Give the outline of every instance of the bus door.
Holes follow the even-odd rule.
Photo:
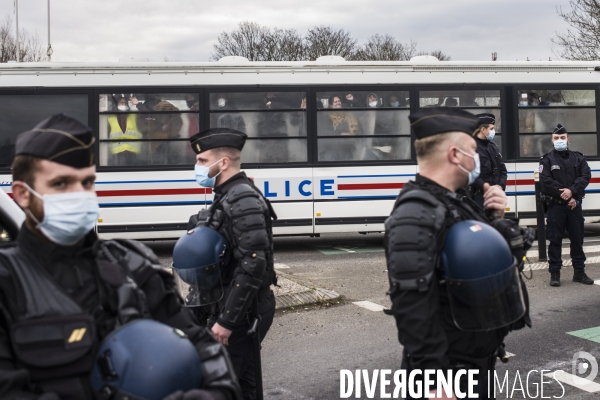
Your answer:
[[[313,225],[313,202],[315,187],[313,180],[311,168],[286,168],[284,169],[260,169],[246,170],[247,175],[254,179],[254,183],[263,193],[266,198],[271,202],[278,217],[273,226],[275,235],[310,235],[314,234]]]

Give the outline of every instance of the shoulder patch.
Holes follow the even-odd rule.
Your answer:
[[[539,173],[542,173],[543,171],[543,166],[544,165],[540,164],[538,170],[539,168]]]

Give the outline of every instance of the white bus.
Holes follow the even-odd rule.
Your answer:
[[[97,228],[102,238],[123,237],[142,239],[175,238],[182,234],[189,216],[211,203],[212,193],[196,185],[193,172],[194,156],[187,139],[196,132],[213,127],[231,127],[249,135],[241,165],[274,206],[279,218],[275,225],[276,235],[316,235],[329,232],[380,232],[402,186],[418,172],[407,115],[421,108],[433,106],[459,107],[473,113],[492,112],[497,118],[495,142],[500,148],[509,172],[506,191],[509,197],[507,216],[521,218],[522,223],[535,224],[534,176],[540,156],[551,149],[550,131],[559,122],[569,130],[572,149],[584,152],[592,167],[592,180],[583,204],[587,223],[600,219],[600,164],[597,129],[599,123],[600,62],[441,62],[429,59],[406,62],[349,62],[337,57],[324,57],[314,62],[249,62],[239,57],[204,63],[0,63],[0,185],[10,194],[10,169],[16,135],[48,116],[61,111],[85,122],[96,131],[98,170],[97,191],[102,209]]]

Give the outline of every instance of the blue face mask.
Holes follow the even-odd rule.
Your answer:
[[[469,171],[465,168],[459,164],[458,163],[458,167],[468,174],[468,181],[467,186],[470,185],[479,177],[480,173],[480,162],[479,155],[480,154],[476,153],[472,155],[459,148],[457,148],[461,153],[465,155],[474,159],[475,163],[475,168],[471,171]]]
[[[36,228],[42,232],[48,239],[57,244],[66,246],[73,245],[80,241],[83,237],[93,229],[99,217],[99,207],[96,193],[87,191],[81,192],[71,192],[58,194],[44,195],[39,194],[27,185],[27,189],[34,195],[43,201],[44,218],[41,222],[36,219],[29,209],[25,210],[28,214],[37,224]]]
[[[399,104],[401,103],[397,102],[392,102],[391,105],[393,107],[399,107]]]
[[[209,172],[210,168],[220,162],[223,159],[221,159],[209,166],[204,166],[196,164],[194,168],[195,170],[195,176],[197,183],[201,186],[208,188],[213,188],[215,184],[216,178],[222,171],[218,173],[213,177],[209,177]]]
[[[554,148],[558,151],[563,151],[567,149],[567,141],[565,140],[556,140],[554,143]]]
[[[492,141],[494,139],[495,135],[495,130],[490,130],[489,133],[490,134],[486,136],[486,138],[488,141]]]

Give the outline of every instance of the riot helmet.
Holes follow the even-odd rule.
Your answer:
[[[194,345],[182,331],[150,319],[139,319],[126,324],[109,334],[103,341],[97,354],[90,378],[93,387],[99,398],[121,398],[159,400],[177,391],[186,391],[200,388],[202,384],[202,369],[200,357]]]
[[[223,291],[221,279],[221,267],[227,247],[227,243],[223,236],[216,231],[206,226],[200,226],[186,232],[177,242],[173,251],[173,267],[176,283],[180,294],[184,297],[186,306],[191,307],[217,303],[223,296]]]
[[[460,329],[466,331],[482,331],[500,328],[514,323],[524,315],[526,308],[518,270],[518,262],[513,256],[507,242],[497,230],[485,223],[472,220],[466,220],[453,225],[447,234],[441,256],[441,260],[452,314],[455,325]]]

